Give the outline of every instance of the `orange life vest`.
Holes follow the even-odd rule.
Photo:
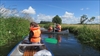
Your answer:
[[[38,27],[34,28],[36,27],[32,28],[29,29],[35,34],[32,36],[32,37],[30,41],[35,43],[40,42],[41,38],[41,36],[40,38],[41,33],[40,29]]]

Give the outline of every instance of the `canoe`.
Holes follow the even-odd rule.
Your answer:
[[[58,32],[54,32],[42,31],[42,33],[49,34],[69,34],[69,30],[65,30],[65,31]]]
[[[37,55],[37,54],[40,50],[40,53],[42,49],[43,51],[41,52],[46,51],[47,52],[48,50],[49,54],[51,54],[51,56],[52,56],[52,54],[48,49],[44,43],[43,42],[39,43],[35,44],[37,43],[34,43],[32,44],[28,42],[28,36],[26,36],[25,39],[15,46],[7,56],[30,56]]]
[[[69,30],[68,29],[60,32],[56,32],[52,31],[53,32],[48,32],[48,30],[44,28],[40,28],[42,33],[49,34],[69,34]]]

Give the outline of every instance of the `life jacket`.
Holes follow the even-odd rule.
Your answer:
[[[61,25],[57,25],[59,26],[56,26],[57,31],[60,32],[61,30]]]
[[[48,32],[50,32],[54,29],[50,26],[48,30]]]
[[[41,38],[41,36],[40,38],[41,33],[40,29],[37,27],[33,27],[35,28],[30,28],[30,29],[34,34],[31,39],[30,41],[36,43],[40,42]]]

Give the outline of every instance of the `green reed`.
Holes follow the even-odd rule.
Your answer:
[[[62,25],[62,29],[65,30],[65,29],[69,29],[69,31],[75,34],[77,39],[79,39],[80,42],[86,44],[87,44],[99,50],[100,51],[99,47],[100,49],[100,25]],[[63,26],[64,26],[64,27],[63,28]]]
[[[7,56],[7,55],[10,51],[17,43],[23,39],[22,37],[28,35],[29,31],[29,24],[30,22],[26,19],[18,17],[10,17],[8,18],[0,17],[0,56]]]

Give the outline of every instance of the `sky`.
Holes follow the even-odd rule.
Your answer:
[[[15,8],[20,12],[15,15],[19,16],[21,12],[22,13],[27,13],[31,15],[33,20],[38,23],[41,21],[52,21],[52,18],[56,15],[60,15],[58,16],[62,19],[62,23],[71,24],[76,24],[80,22],[80,18],[83,14],[87,15],[89,19],[94,16],[95,17],[96,17],[94,21],[90,23],[100,23],[100,0],[8,0],[10,1],[6,0],[0,0],[0,5],[2,5],[2,4],[6,6],[2,7],[6,9],[11,8]],[[8,14],[11,13],[10,11]]]

